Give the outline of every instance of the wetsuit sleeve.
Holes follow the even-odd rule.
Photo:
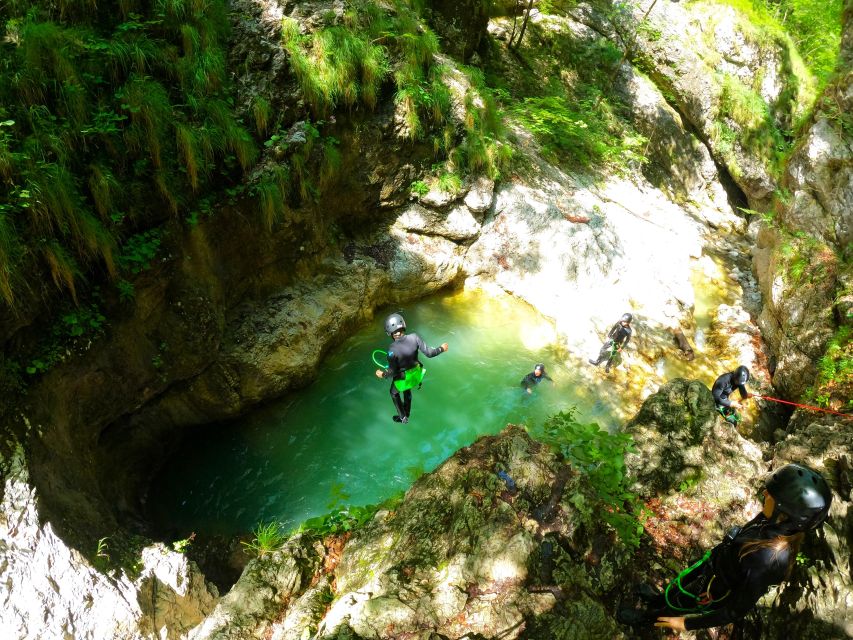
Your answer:
[[[432,348],[427,346],[419,335],[415,334],[417,342],[418,350],[423,353],[429,358],[435,357],[441,353],[443,353],[443,349],[440,347]]]
[[[618,335],[618,331],[621,325],[618,323],[616,323],[607,334],[607,338],[615,341],[616,340]]]
[[[723,374],[717,378],[712,388],[712,395],[716,403],[723,406],[731,407],[731,403],[727,397],[723,397],[723,393],[727,385],[727,380],[726,379],[729,374]]]
[[[728,624],[743,617],[772,586],[780,583],[784,580],[787,569],[788,553],[777,553],[771,549],[766,548],[748,554],[741,559],[740,564],[742,574],[738,581],[741,582],[741,586],[732,591],[728,596],[729,604],[704,615],[685,618],[685,630],[693,630],[720,626]]]
[[[624,348],[628,343],[632,335],[632,331],[630,327],[626,327],[622,333],[624,337],[621,343],[621,347]]]
[[[740,385],[738,388],[740,395],[742,399],[746,399],[748,397],[748,393],[746,389],[745,385]]]
[[[520,385],[526,389],[530,389],[533,385],[532,374],[527,374],[521,381]]]
[[[388,350],[387,355],[389,366],[383,373],[383,378],[391,378],[393,379],[397,377],[400,369],[396,355],[393,350],[393,344]]]

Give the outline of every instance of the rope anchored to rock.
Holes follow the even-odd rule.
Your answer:
[[[751,395],[750,397],[767,400],[779,403],[790,405],[809,410],[827,413],[840,416],[847,418],[853,418],[853,414],[844,413],[811,405],[798,403],[784,400],[764,395]]]

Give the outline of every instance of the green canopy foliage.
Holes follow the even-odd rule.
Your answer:
[[[185,213],[214,174],[251,166],[257,157],[256,145],[246,129],[236,120],[226,84],[224,40],[228,32],[224,0],[122,0],[117,6],[83,0],[36,1],[12,1],[0,5],[3,32],[0,47],[0,180],[0,297],[14,308],[26,286],[38,294],[42,286],[37,274],[49,274],[51,283],[75,296],[77,284],[94,268],[117,276],[125,239],[172,214]]]

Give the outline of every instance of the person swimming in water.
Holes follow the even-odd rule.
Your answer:
[[[537,363],[532,372],[528,373],[521,381],[521,385],[528,394],[532,394],[532,389],[544,380],[550,380],[553,384],[553,380],[545,371],[545,365],[542,363]]]

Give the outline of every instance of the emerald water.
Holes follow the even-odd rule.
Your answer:
[[[235,421],[195,432],[166,465],[151,487],[148,503],[153,521],[166,531],[182,536],[192,531],[235,533],[250,530],[260,521],[278,520],[288,528],[339,505],[377,503],[409,487],[420,474],[433,469],[459,448],[473,442],[478,436],[499,432],[507,422],[523,423],[535,430],[549,414],[577,405],[580,420],[599,423],[603,428],[615,428],[612,405],[597,400],[595,392],[555,356],[553,327],[530,307],[514,299],[470,291],[434,297],[401,308],[379,310],[374,320],[338,347],[320,364],[319,377],[313,384]],[[449,351],[431,359],[421,358],[428,370],[421,390],[413,391],[411,422],[405,426],[394,422],[388,381],[376,379],[371,354],[374,349],[386,349],[390,342],[382,330],[385,314],[402,310],[410,332],[419,333],[430,347],[449,342]],[[544,362],[555,383],[543,382],[528,396],[519,383],[537,362]]]

